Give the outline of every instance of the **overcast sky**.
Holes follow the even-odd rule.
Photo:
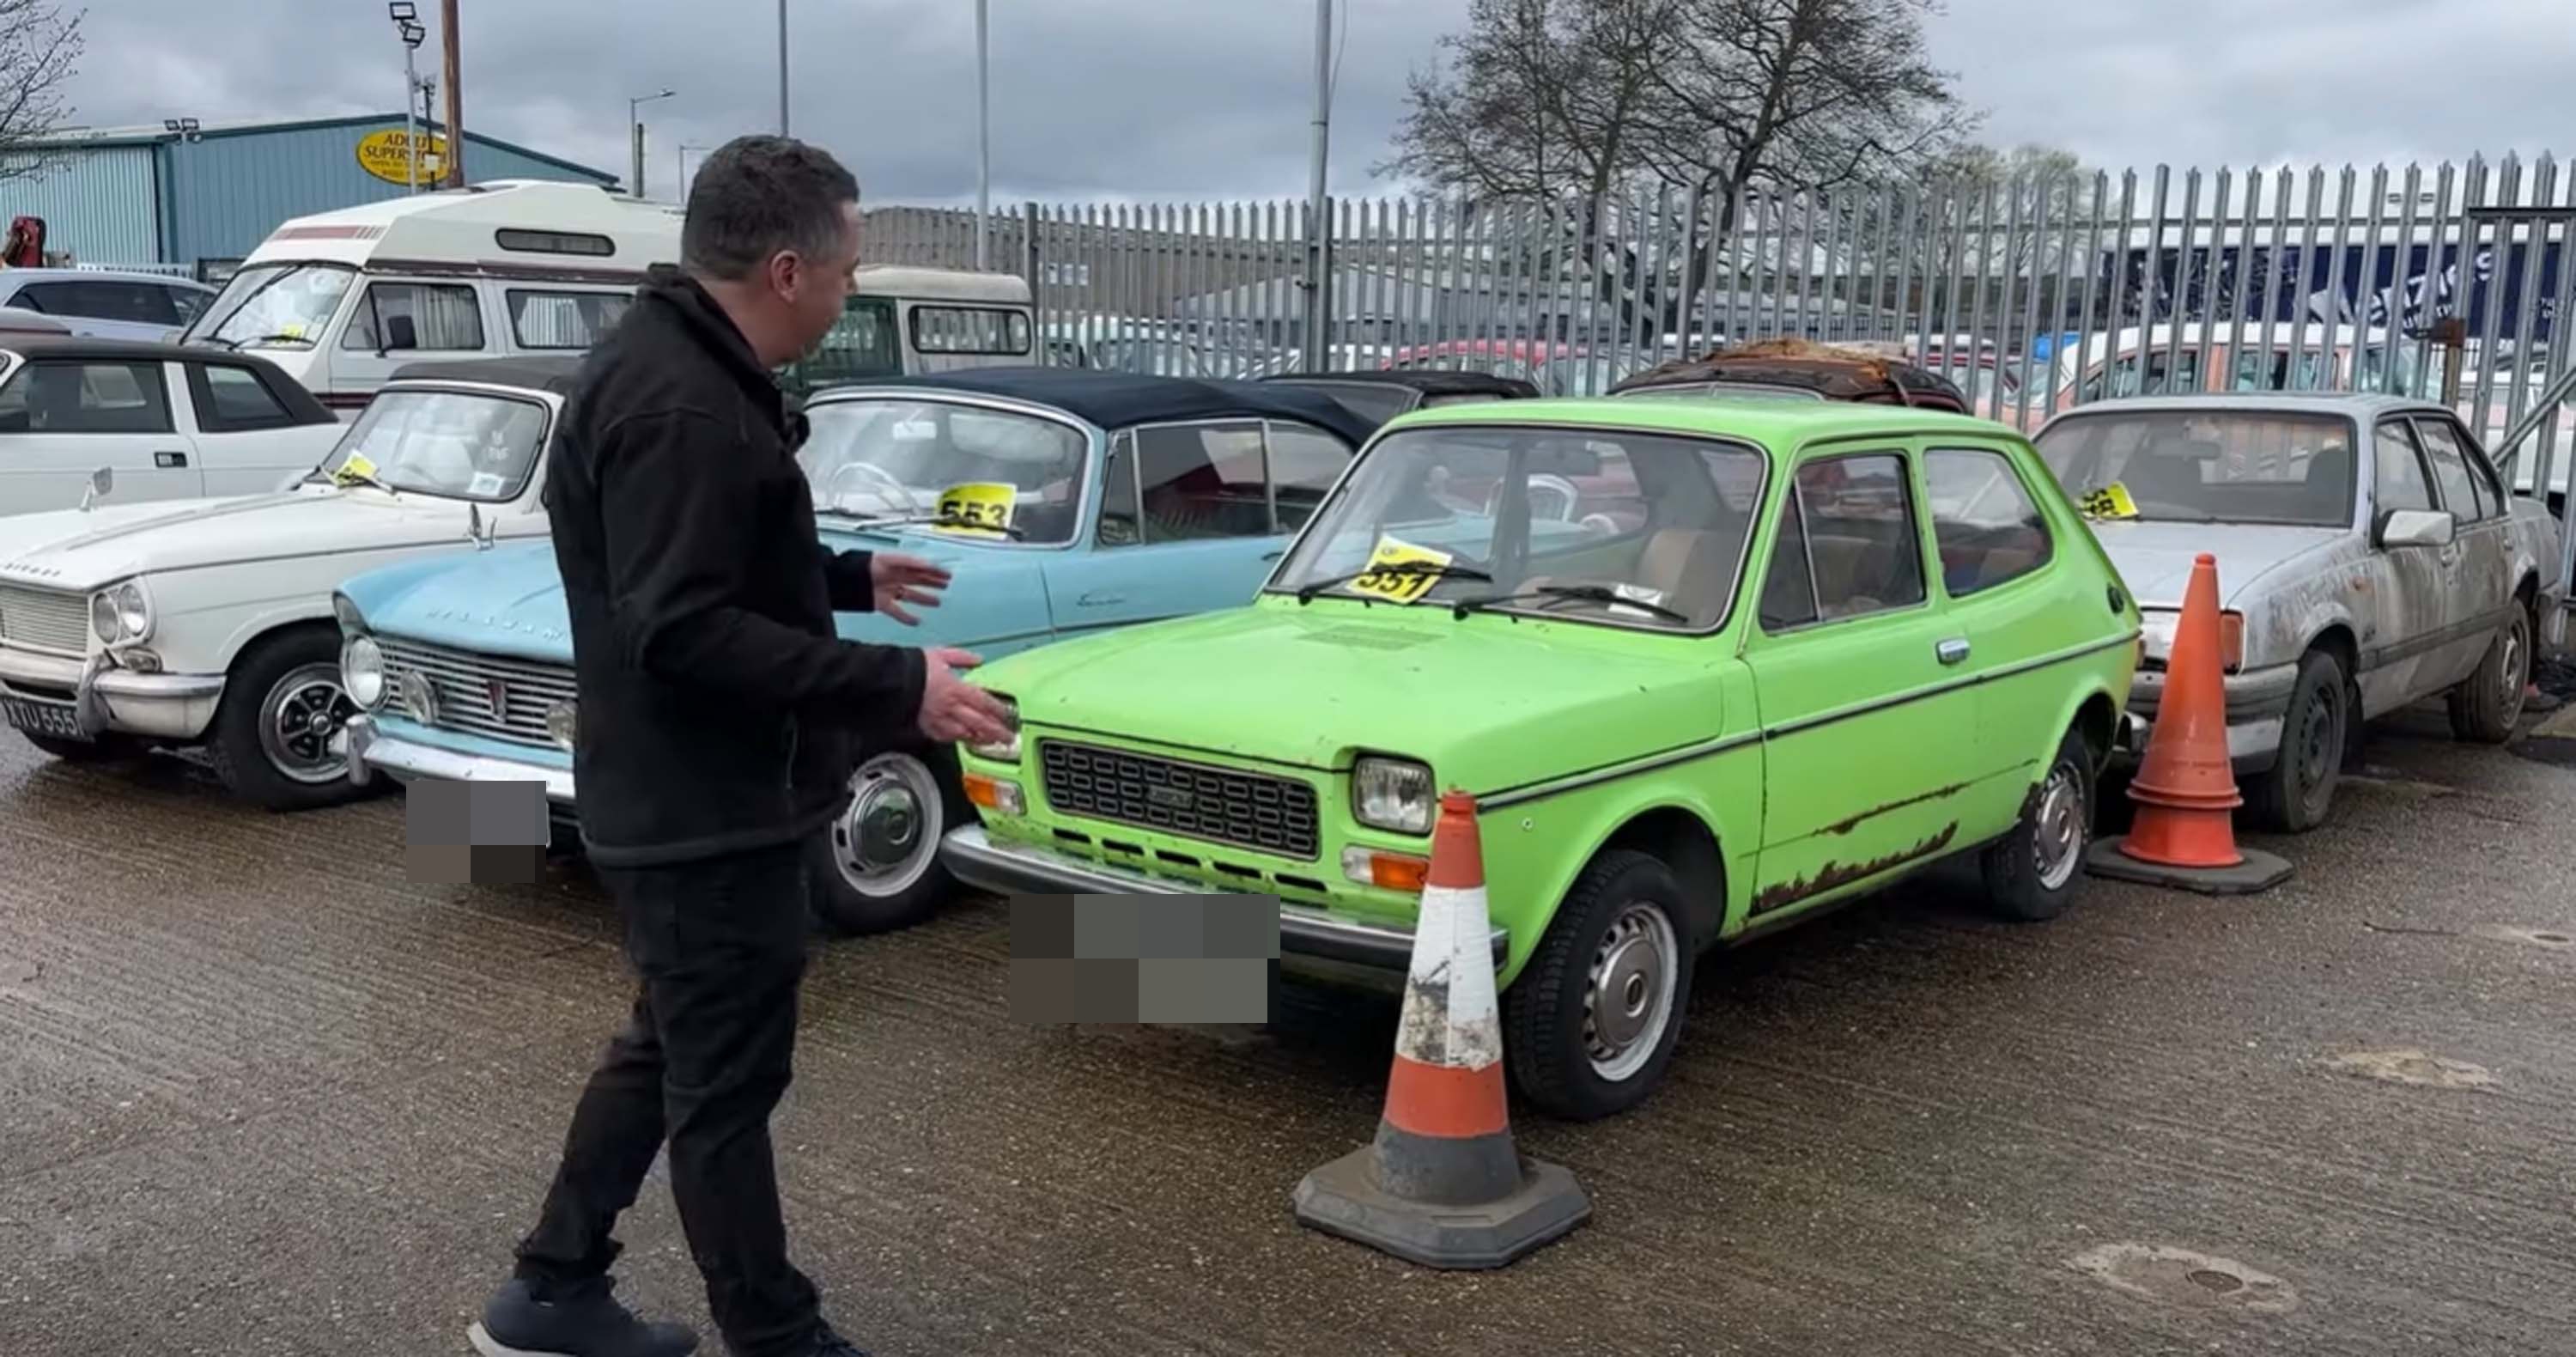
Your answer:
[[[2576,31],[2565,0],[1953,0],[1931,35],[1964,100],[1988,114],[1987,141],[2055,143],[2100,166],[2339,164],[2540,150],[2553,130],[2576,126]],[[992,170],[996,200],[1280,198],[1304,193],[1311,133],[1314,8],[1309,0],[992,0]],[[776,34],[771,0],[463,0],[466,126],[622,175],[627,164],[626,98],[674,86],[678,97],[648,105],[647,190],[670,192],[678,147],[775,127]],[[322,116],[396,109],[402,93],[401,50],[379,0],[122,0],[90,6],[88,51],[74,93],[78,122],[94,125]],[[790,0],[792,130],[841,154],[876,201],[972,201],[975,147],[973,0]],[[1407,73],[1436,59],[1435,39],[1462,17],[1468,0],[1341,0],[1345,30],[1334,115],[1332,177],[1337,192],[1367,189],[1400,111]]]

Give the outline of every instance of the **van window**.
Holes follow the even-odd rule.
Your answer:
[[[796,367],[805,384],[818,386],[870,377],[900,374],[902,367],[892,299],[881,297],[851,297],[845,304],[842,316],[832,326],[809,359]]]
[[[530,350],[583,350],[592,346],[612,328],[632,304],[631,293],[575,292],[510,289],[505,293],[514,339],[519,348]]]
[[[486,347],[478,297],[472,285],[381,282],[370,284],[346,327],[340,348],[353,351],[478,351]]]
[[[967,307],[938,307],[918,305],[913,308],[911,322],[914,347],[921,353],[1024,356],[1032,352],[1033,341],[1029,316],[1024,312],[1001,308]]]

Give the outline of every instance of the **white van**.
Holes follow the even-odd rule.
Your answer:
[[[854,271],[852,290],[843,315],[810,357],[787,368],[781,384],[798,397],[826,385],[868,377],[929,373],[979,367],[1038,364],[1032,292],[1025,278],[1008,274],[897,265],[862,265]]]
[[[589,184],[501,179],[460,189],[421,193],[290,220],[276,229],[231,276],[222,292],[189,326],[182,341],[258,352],[283,368],[345,420],[361,409],[397,368],[416,361],[583,351],[623,313],[650,266],[679,262],[682,213],[677,207],[647,203]]]

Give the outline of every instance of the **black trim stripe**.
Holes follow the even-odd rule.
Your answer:
[[[2507,622],[2519,605],[2509,602],[2500,608],[2465,622],[2457,623],[2404,640],[2364,650],[2359,657],[2361,666],[2366,671],[2406,660],[2481,633],[2493,632]]]

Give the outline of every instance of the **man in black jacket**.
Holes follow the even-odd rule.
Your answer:
[[[574,761],[586,847],[625,918],[628,953],[642,979],[632,1016],[585,1087],[537,1227],[520,1243],[515,1277],[490,1300],[470,1339],[494,1357],[680,1357],[697,1344],[686,1327],[642,1322],[611,1297],[612,1230],[667,1138],[672,1190],[718,1326],[735,1357],[850,1357],[858,1352],[822,1322],[816,1289],[788,1260],[767,1121],[789,1083],[808,920],[801,843],[837,811],[856,743],[1005,739],[1007,715],[997,700],[954,675],[973,655],[856,644],[836,638],[833,611],[878,610],[909,624],[907,605],[935,605],[947,573],[913,557],[827,550],[818,540],[809,489],[793,457],[806,429],[769,374],[808,351],[840,316],[858,253],[857,183],[828,153],[781,137],[741,137],[703,161],[689,194],[679,274],[657,271],[629,314],[588,359],[547,474],[546,496],[571,623],[580,708]]]

